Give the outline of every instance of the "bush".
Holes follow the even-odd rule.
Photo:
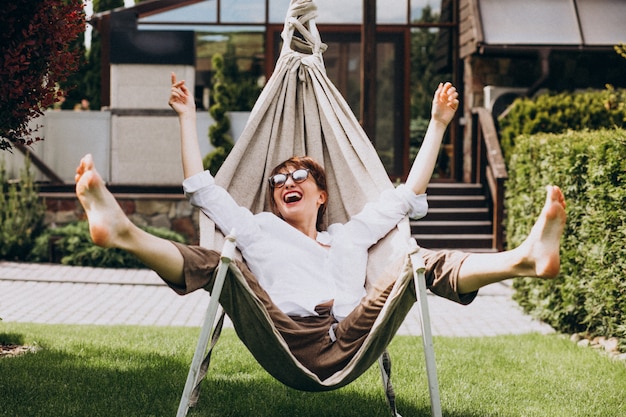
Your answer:
[[[145,268],[145,265],[132,255],[120,249],[104,248],[94,245],[89,234],[89,227],[86,220],[61,227],[48,229],[37,238],[35,246],[28,260],[35,262],[59,262],[66,265],[117,268]],[[184,243],[186,242],[183,236],[167,229],[148,227],[142,227],[148,232],[159,237]]]
[[[203,159],[204,168],[215,174],[219,169],[235,144],[229,133],[231,127],[229,118],[226,114],[229,109],[230,96],[224,73],[224,60],[222,54],[215,54],[211,60],[215,69],[215,80],[213,88],[213,94],[214,104],[210,107],[209,112],[215,122],[209,128],[210,143],[216,148]]]
[[[568,219],[561,246],[561,276],[555,280],[520,279],[514,282],[515,298],[525,310],[562,332],[586,332],[591,335],[616,336],[626,343],[626,230],[626,130],[611,130],[571,132],[559,135],[545,134],[518,137],[510,163],[506,195],[507,219],[507,243],[513,247],[519,245],[529,231],[545,200],[545,184],[559,185],[566,195]]]
[[[0,196],[0,259],[9,260],[23,260],[32,248],[35,239],[43,229],[43,222],[45,211],[45,207],[39,199],[38,193],[34,183],[34,178],[30,168],[29,158],[25,158],[26,164],[21,172],[19,180],[9,180],[3,163],[0,163],[0,185],[1,189]]]
[[[544,94],[533,99],[525,98],[516,100],[508,113],[499,120],[501,145],[506,158],[508,160],[515,144],[516,137],[523,134],[529,135],[537,133],[563,133],[569,130],[592,130],[617,128],[626,128],[626,89],[616,89],[609,86],[603,91],[589,91],[574,93]]]

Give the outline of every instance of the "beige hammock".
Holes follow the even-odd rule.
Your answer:
[[[255,105],[244,130],[216,177],[216,183],[226,189],[238,203],[256,213],[270,210],[267,198],[268,176],[273,167],[295,155],[309,155],[325,167],[329,197],[323,225],[345,222],[368,202],[377,199],[381,192],[393,186],[374,148],[346,102],[326,75],[322,54],[326,47],[321,41],[314,20],[317,9],[312,0],[291,0],[282,34],[283,46],[277,65]],[[345,386],[366,371],[378,358],[382,370],[386,364],[385,350],[417,298],[422,300],[422,326],[433,415],[441,415],[426,299],[423,261],[417,254],[417,245],[410,235],[408,218],[370,249],[365,290],[380,276],[391,259],[406,259],[402,270],[385,305],[361,347],[346,367],[323,381],[297,361],[273,324],[265,308],[248,286],[241,271],[229,260],[238,256],[227,242],[223,251],[224,237],[206,216],[201,215],[201,245],[222,252],[223,264],[213,289],[211,300],[226,296],[232,298],[237,311],[229,315],[237,334],[259,363],[275,378],[290,387],[307,391],[325,391]],[[216,301],[210,304],[180,405],[178,416],[183,416],[197,400],[197,389],[192,396],[192,389],[198,386],[206,371],[207,361],[201,371],[199,366],[206,350],[218,307]],[[387,372],[383,372],[383,380],[392,412],[396,414],[393,395]],[[220,295],[222,287],[221,278],[226,280],[226,291]],[[416,287],[421,296],[416,298]],[[249,179],[258,179],[256,185]]]

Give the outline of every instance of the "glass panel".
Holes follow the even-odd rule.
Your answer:
[[[357,24],[362,21],[362,0],[315,0],[318,7],[318,16],[316,23],[331,24],[350,23]],[[270,0],[269,19],[271,23],[280,23],[284,22],[285,18],[290,2],[289,0]],[[383,0],[378,0],[380,4]]]
[[[403,59],[403,47],[404,33],[393,33],[391,34],[379,34],[378,38],[377,59],[377,122],[376,137],[372,139],[388,173],[393,177],[399,177],[403,175],[404,144],[406,139],[404,132],[404,122],[406,115],[402,104],[404,99],[404,65],[399,64]],[[350,32],[342,32],[325,31],[322,35],[328,48],[324,54],[324,60],[327,74],[346,101],[357,118],[360,118],[361,70],[361,57],[360,32],[358,28]],[[275,51],[279,49],[280,37],[276,32],[273,38]]]
[[[356,35],[357,40],[344,40],[327,42],[328,48],[324,55],[324,61],[327,73],[332,82],[338,89],[349,105],[353,112],[358,118],[360,113],[360,76],[361,58],[360,43]],[[356,37],[350,36],[354,39]]]
[[[213,23],[217,22],[217,0],[209,0],[187,6],[181,7],[145,17],[139,19],[137,23]]]
[[[218,53],[222,54],[224,58],[224,72],[228,82],[236,89],[235,99],[232,103],[232,110],[239,111],[250,111],[257,97],[263,81],[264,71],[264,41],[265,37],[263,31],[251,32],[228,32],[221,30],[196,33],[196,79],[195,94],[197,101],[206,109],[209,105],[211,100],[209,96],[214,70],[212,63],[213,56]]]
[[[592,45],[614,45],[622,42],[626,42],[626,3],[622,0],[577,0],[580,21],[585,44]]]
[[[401,119],[402,113],[398,108],[398,103],[402,103],[401,92],[401,85],[403,74],[403,65],[398,65],[397,58],[398,45],[395,41],[379,42],[377,48],[376,137],[372,139],[375,147],[389,175],[399,177],[402,173],[402,124]],[[332,33],[327,36],[328,49],[323,55],[328,76],[343,96],[358,119],[360,115],[360,104],[361,84],[360,80],[361,58],[360,37],[358,33],[350,34]]]
[[[407,24],[407,18],[408,0],[377,0],[377,24]]]
[[[397,133],[401,126],[398,122],[397,115],[397,107],[402,105],[402,98],[396,96],[397,91],[396,86],[397,82],[401,82],[402,77],[398,73],[398,69],[402,67],[397,61],[395,44],[391,42],[382,43],[378,42],[377,49],[376,118],[376,128],[375,147],[381,160],[387,171],[392,176],[401,175],[397,161],[403,149],[396,149]]]
[[[269,0],[269,22],[273,24],[279,24],[285,22],[285,17],[289,7],[290,0]]]
[[[582,43],[580,35],[574,6],[571,0],[479,0],[479,4],[485,41],[488,44],[503,44],[578,45]]]
[[[438,83],[452,80],[450,61],[452,59],[450,29],[416,28],[411,30],[411,53],[410,96],[411,108],[409,160],[413,161],[422,143],[429,122],[433,95]],[[434,175],[435,178],[449,178],[451,174],[451,167],[453,152],[450,136],[446,134],[437,163]]]
[[[441,12],[441,4],[442,0],[411,0],[411,22],[433,22],[431,17],[434,15],[440,16]]]
[[[221,14],[221,21],[225,23],[265,23],[265,0],[222,0],[220,12]]]
[[[320,23],[336,24],[341,23],[361,23],[363,16],[362,0],[316,0],[318,7],[318,17],[317,22]]]

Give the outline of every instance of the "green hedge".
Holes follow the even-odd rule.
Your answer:
[[[571,130],[579,131],[587,129],[592,130],[618,128],[626,128],[626,90],[609,86],[604,90],[599,91],[594,90],[572,93],[568,92],[544,94],[532,99],[526,98],[516,100],[506,115],[500,118],[499,125],[502,148],[507,160],[513,149],[516,137],[523,134],[548,133],[561,133]]]
[[[568,219],[562,241],[560,277],[554,280],[519,279],[515,281],[516,299],[524,310],[563,332],[587,332],[591,335],[616,336],[622,340],[623,347],[626,343],[626,130],[610,130],[570,132],[558,135],[552,134],[525,135],[516,138],[516,145],[510,159],[506,196],[507,222],[506,226],[507,244],[511,247],[518,246],[528,233],[545,200],[545,184],[560,185],[566,197]]]

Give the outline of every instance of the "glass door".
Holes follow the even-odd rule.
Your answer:
[[[370,138],[389,175],[393,179],[406,177],[408,167],[408,114],[404,91],[408,84],[405,66],[405,37],[402,31],[387,33],[378,33],[377,38],[376,122],[375,136]],[[328,76],[341,93],[358,119],[360,114],[361,76],[361,57],[360,28],[341,27],[332,29],[320,28],[323,42],[329,47],[323,56]],[[280,50],[280,31],[273,31],[274,63]]]

